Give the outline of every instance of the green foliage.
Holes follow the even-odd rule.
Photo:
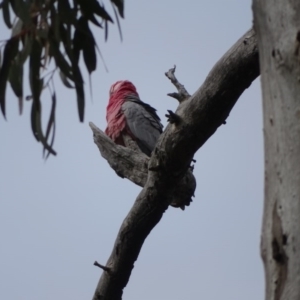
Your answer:
[[[97,47],[94,37],[90,28],[90,22],[105,30],[105,39],[107,39],[108,27],[109,22],[113,23],[113,20],[103,5],[97,0],[2,0],[0,7],[5,24],[12,32],[11,37],[0,46],[0,108],[5,119],[6,87],[9,82],[13,91],[19,100],[19,110],[21,115],[23,106],[23,65],[29,59],[29,83],[32,95],[25,98],[32,101],[31,118],[32,131],[37,141],[41,142],[43,146],[43,153],[47,157],[51,154],[56,155],[53,146],[55,131],[55,118],[56,96],[51,84],[54,72],[58,71],[63,84],[68,88],[75,88],[79,118],[82,123],[84,119],[85,95],[82,73],[79,64],[81,53],[89,75],[97,68],[97,57],[96,53]],[[47,86],[51,92],[52,106],[45,133],[43,132],[41,114],[42,109],[41,100],[41,93]],[[118,26],[120,31],[118,15],[124,18],[124,0],[110,0],[113,8]],[[55,69],[47,76],[42,76],[43,72],[51,61],[55,61]]]

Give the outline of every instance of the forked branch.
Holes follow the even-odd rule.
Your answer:
[[[195,152],[205,143],[224,122],[241,94],[247,89],[259,74],[258,50],[254,30],[249,30],[217,63],[209,74],[201,87],[188,99],[180,104],[175,113],[179,116],[180,120],[179,124],[169,124],[159,139],[149,162],[148,174],[146,182],[129,213],[123,222],[115,242],[111,255],[106,264],[110,271],[103,272],[92,300],[121,300],[124,287],[128,282],[134,263],[137,259],[142,246],[147,236],[160,220],[163,214],[168,207],[173,197],[177,192],[177,187],[189,168]]]
[[[122,178],[126,178],[143,188],[146,183],[148,174],[148,169],[149,157],[141,152],[137,152],[125,147],[115,144],[107,135],[91,122],[89,123],[94,135],[94,141],[98,148],[103,158],[105,158],[111,167],[116,173],[116,174]],[[177,193],[170,198],[170,204],[175,207],[179,207],[183,209],[190,204],[193,195],[196,187],[196,181],[191,171],[189,169],[180,182],[177,188]]]

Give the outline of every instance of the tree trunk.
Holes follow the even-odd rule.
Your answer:
[[[266,283],[266,300],[300,300],[300,294],[300,0],[285,1],[275,0],[253,0],[254,24],[258,39],[263,99],[264,121],[265,171],[265,196],[261,248],[261,254],[264,262]]]

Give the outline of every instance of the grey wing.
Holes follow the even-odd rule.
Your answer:
[[[137,144],[144,153],[150,156],[162,131],[163,126],[162,125],[159,118],[155,112],[156,110],[149,105],[137,99],[128,99],[122,106],[123,111],[126,119],[126,123],[129,129],[136,139]]]

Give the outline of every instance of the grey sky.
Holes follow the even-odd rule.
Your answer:
[[[156,107],[164,125],[166,121],[165,114],[167,109],[176,109],[177,102],[165,95],[175,90],[163,73],[177,64],[177,77],[183,82],[190,93],[195,92],[216,62],[235,41],[252,26],[251,1],[242,0],[214,1],[133,1],[125,0],[125,20],[121,21],[124,40],[121,44],[116,25],[110,27],[108,43],[104,43],[103,31],[97,31],[97,40],[109,70],[106,74],[101,62],[92,78],[93,88],[93,100],[91,101],[88,86],[88,78],[85,73],[87,101],[84,125],[79,123],[74,92],[63,88],[57,77],[55,82],[58,100],[57,115],[57,131],[55,145],[58,155],[44,162],[42,158],[42,148],[33,138],[29,120],[31,102],[25,102],[25,110],[22,117],[18,116],[17,99],[8,91],[7,122],[0,116],[1,139],[0,156],[0,234],[1,238],[0,257],[0,299],[13,300],[91,299],[102,271],[92,265],[95,260],[105,264],[109,256],[118,230],[140,190],[129,181],[119,178],[100,155],[94,143],[88,122],[92,121],[101,128],[106,128],[105,113],[110,85],[119,79],[129,79],[135,84],[142,99]],[[195,176],[197,180],[197,191],[192,205],[183,212],[179,209],[169,208],[162,220],[146,240],[127,287],[124,291],[124,300],[191,300],[202,299],[213,300],[222,299],[239,300],[262,299],[264,291],[264,276],[259,251],[263,198],[263,154],[261,96],[258,79],[241,97],[226,122],[196,154]],[[49,96],[45,90],[43,99],[44,111],[47,117],[49,106]],[[3,23],[0,23],[0,41],[7,37]]]

